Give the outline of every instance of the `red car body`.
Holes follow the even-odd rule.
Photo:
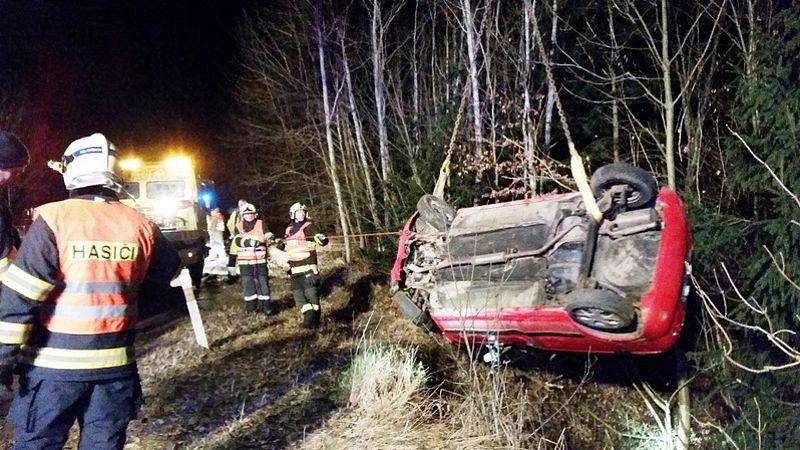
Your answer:
[[[551,305],[524,307],[484,308],[466,315],[462,312],[444,309],[431,309],[428,314],[444,338],[453,343],[494,344],[532,347],[550,351],[605,353],[654,354],[668,351],[679,338],[686,313],[688,257],[690,249],[690,232],[683,203],[675,192],[663,187],[658,193],[655,208],[659,211],[661,220],[661,234],[650,284],[639,300],[636,327],[625,332],[604,332],[584,326],[574,320],[563,306]],[[391,274],[392,282],[402,283],[404,265],[408,256],[408,242],[414,234],[413,226],[419,214],[414,214],[406,223],[400,235],[397,255]],[[469,213],[477,213],[494,208],[502,208],[511,205],[530,205],[535,208],[538,202],[553,200],[571,194],[557,194],[518,201],[467,208]]]

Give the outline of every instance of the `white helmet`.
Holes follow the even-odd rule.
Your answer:
[[[257,211],[254,205],[249,203],[245,203],[239,207],[240,214],[256,213]]]
[[[72,142],[67,148],[62,159],[64,181],[67,191],[90,186],[100,186],[112,189],[117,192],[121,192],[122,180],[116,172],[117,149],[102,133],[95,133],[90,136],[81,138]]]
[[[294,220],[295,214],[297,211],[302,210],[307,211],[306,206],[298,202],[292,204],[289,211],[290,217],[290,219]]]

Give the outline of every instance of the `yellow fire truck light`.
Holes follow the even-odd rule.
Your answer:
[[[185,170],[191,168],[191,161],[188,157],[182,156],[177,156],[173,157],[167,158],[164,162],[167,167],[173,170]]]
[[[173,217],[177,212],[179,208],[178,202],[173,200],[167,199],[163,199],[158,202],[154,207],[154,211],[158,217],[165,218]]]
[[[137,171],[141,166],[141,160],[137,158],[127,158],[119,161],[119,166],[122,170],[131,171]]]

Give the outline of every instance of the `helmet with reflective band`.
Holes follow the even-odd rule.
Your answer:
[[[257,209],[254,205],[249,203],[244,203],[246,204],[241,205],[239,209],[240,214],[244,215],[245,214],[251,213],[253,214],[257,213]]]
[[[116,171],[117,151],[115,146],[107,140],[103,134],[96,133],[89,136],[73,141],[67,148],[62,159],[64,184],[68,190],[91,186],[100,186],[109,188],[119,192],[122,185],[122,180]]]
[[[307,211],[306,206],[298,202],[292,204],[289,211],[290,219],[294,220],[296,212],[302,210]]]

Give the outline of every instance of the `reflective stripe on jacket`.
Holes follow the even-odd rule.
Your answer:
[[[11,264],[16,253],[16,248],[11,247],[8,252],[4,257],[0,258],[0,281],[2,281],[4,272],[8,269]]]
[[[267,238],[264,232],[264,226],[262,220],[258,219],[251,230],[246,232],[244,230],[244,224],[242,220],[237,223],[236,228],[238,235],[242,238],[254,239],[262,244],[252,247],[238,246],[237,261],[244,266],[253,261],[264,262],[267,256],[267,249],[265,243]]]
[[[137,304],[138,287],[144,280],[150,261],[154,239],[152,223],[136,211],[118,202],[106,202],[72,199],[43,206],[36,211],[51,228],[56,240],[63,283],[40,310],[42,323],[45,329],[52,332],[75,334],[95,334],[121,332],[133,328],[138,317]],[[109,223],[109,218],[114,218],[113,227]]]
[[[291,232],[291,226],[286,228],[285,237],[285,250],[287,254],[289,262],[296,262],[303,261],[310,257],[316,250],[313,242],[308,240],[305,234],[305,230],[312,222],[306,222],[294,233]]]

